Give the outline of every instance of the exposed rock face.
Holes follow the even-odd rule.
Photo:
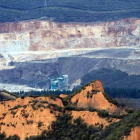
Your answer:
[[[78,84],[77,80],[81,78],[85,74],[93,70],[99,69],[104,67],[109,68],[118,69],[129,73],[130,74],[140,74],[139,69],[139,61],[140,55],[139,50],[127,50],[130,47],[139,46],[140,42],[140,19],[129,18],[127,19],[103,23],[60,23],[48,21],[38,20],[24,21],[20,22],[8,23],[0,23],[0,84],[1,82],[0,88],[1,90],[5,89],[9,91],[32,90],[39,89],[49,89],[50,85],[50,81],[45,80],[52,76],[55,77],[59,76],[62,74],[69,74],[69,85],[73,88],[75,84]],[[87,53],[93,51],[94,54],[89,54],[74,58],[71,57],[57,60],[57,58],[61,57],[65,57]],[[110,47],[117,48],[116,50],[112,49],[106,52],[106,48]],[[124,46],[128,48],[122,51],[116,47],[124,47]],[[102,47],[103,51],[96,52],[99,47]],[[14,60],[14,64],[9,63]],[[43,60],[43,61],[38,62],[38,60]],[[38,81],[42,81],[39,84]],[[133,64],[133,67],[130,66]],[[18,88],[15,87],[18,85]],[[26,87],[23,85],[27,85]]]
[[[0,92],[0,101],[10,99],[16,99],[16,96],[13,95],[6,92]]]
[[[54,99],[56,100],[49,98],[51,97],[42,97],[34,98],[36,99],[29,97],[23,99],[19,98],[15,100],[7,101],[0,102],[0,121],[1,133],[5,132],[6,134],[6,136],[8,136],[16,134],[23,140],[27,137],[41,134],[42,131],[48,129],[48,128],[51,124],[51,122],[56,120],[56,115],[58,114],[57,110],[54,114],[54,112],[50,110],[52,109],[47,107],[49,103],[55,104],[59,106],[63,107],[63,105],[62,101],[58,98]]]
[[[123,140],[140,140],[140,127],[138,126],[134,128],[133,128],[129,136],[124,138]]]
[[[122,20],[103,23],[80,24],[76,23],[57,23],[49,21],[44,21],[36,20],[19,22],[11,23],[1,23],[0,26],[0,52],[23,51],[46,51],[54,49],[64,49],[83,48],[106,47],[110,47],[135,46],[139,45],[140,41],[140,20],[138,19],[128,18],[130,19],[126,19]]]
[[[93,81],[91,84],[92,88],[92,90],[97,90],[102,92],[103,93],[104,93],[104,89],[101,81],[99,80],[95,80],[97,81]]]
[[[75,104],[79,107],[92,107],[102,110],[106,110],[111,113],[113,113],[119,110],[117,106],[109,102],[105,97],[103,93],[104,91],[102,86],[101,81],[97,81],[99,80],[92,82],[86,86],[78,93],[76,95],[72,97],[71,102],[71,103]]]

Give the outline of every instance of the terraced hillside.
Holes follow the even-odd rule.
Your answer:
[[[44,8],[44,0],[19,0],[21,1],[16,0],[12,0],[8,3],[7,0],[1,0],[0,3],[0,12],[1,10],[0,17],[0,21],[2,22],[11,21],[15,21],[31,19],[45,17],[54,19],[56,21],[69,22],[67,21],[82,22],[105,21],[118,19],[130,17],[135,17],[139,18],[140,16],[140,4],[139,0],[121,0],[123,1],[117,0],[86,0],[88,1],[80,0],[73,0],[75,1],[67,0],[56,0],[50,1],[52,0],[47,0],[47,6],[48,7]]]

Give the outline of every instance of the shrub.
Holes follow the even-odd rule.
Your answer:
[[[25,97],[26,96],[21,96],[21,99],[24,99]]]
[[[22,115],[23,117],[28,118],[29,114],[26,113]]]
[[[48,104],[48,101],[40,101],[40,103],[44,104]]]
[[[9,110],[13,110],[23,107],[20,105],[16,105],[18,106],[15,106]]]
[[[16,111],[11,111],[11,114],[15,115],[16,113]]]
[[[69,106],[69,105],[65,107],[65,110],[72,110],[79,111],[83,111],[88,110],[86,108],[82,108],[74,106]]]
[[[27,124],[33,124],[33,120],[27,120]]]
[[[30,105],[32,106],[33,110],[37,110],[36,109],[34,104]]]
[[[44,108],[46,107],[42,104],[38,104],[37,107],[39,108],[44,107]]]
[[[98,110],[92,107],[90,107],[87,109],[91,112],[94,112]]]
[[[109,117],[109,113],[105,110],[99,110],[98,113],[99,116],[103,118]]]
[[[128,113],[133,113],[134,111],[134,109],[130,108],[128,108],[124,110]]]
[[[0,140],[20,140],[20,138],[16,135],[7,137],[7,139],[5,133],[0,133]]]
[[[5,136],[6,137],[5,133],[0,133],[0,140],[4,140]]]
[[[74,123],[77,125],[79,125],[83,123],[83,119],[82,121],[81,117],[80,117],[76,119],[75,118]]]
[[[20,140],[20,138],[16,135],[12,136],[10,136],[7,138],[3,140]]]
[[[54,100],[55,102],[56,100],[56,96],[54,95],[50,95],[50,99]]]
[[[6,113],[1,114],[5,117],[6,115]]]
[[[49,104],[48,107],[49,108],[53,111],[57,111],[62,112],[63,110],[63,108],[55,104]]]
[[[43,124],[40,120],[38,123],[38,127],[41,127]]]

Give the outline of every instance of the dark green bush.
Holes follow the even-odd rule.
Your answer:
[[[15,106],[9,110],[13,110],[23,107],[21,105],[17,105]]]
[[[140,125],[139,119],[140,117],[140,110],[136,111],[135,112],[130,114],[122,119],[121,121],[111,124],[104,129],[101,134],[100,139],[101,140],[117,140],[121,139],[122,136],[126,136],[130,134],[132,128],[134,128],[136,126]]]
[[[7,137],[7,139],[5,133],[0,133],[0,140],[20,140],[20,138],[16,135]]]
[[[11,111],[11,114],[15,115],[16,113],[16,111]]]
[[[48,104],[48,108],[49,108],[53,111],[57,111],[62,112],[63,110],[63,108],[55,104]]]
[[[24,116],[22,117],[28,118],[29,114],[25,113],[21,115]]]
[[[21,96],[21,99],[24,99],[25,97],[26,96]]]
[[[20,138],[16,135],[12,136],[8,136],[10,137],[3,139],[6,140],[20,140]]]
[[[98,113],[99,116],[103,118],[109,117],[109,113],[105,110],[99,110]]]
[[[128,113],[133,113],[134,111],[135,110],[131,108],[127,108],[124,110]]]
[[[38,123],[38,127],[41,127],[43,124],[40,120]]]

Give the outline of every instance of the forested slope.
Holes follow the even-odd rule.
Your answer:
[[[8,3],[7,0],[1,0],[0,3],[0,22],[16,21],[23,20],[35,19],[38,18],[45,17],[54,19],[56,21],[67,22],[71,21],[72,22],[86,22],[105,21],[119,19],[123,18],[134,17],[139,18],[140,16],[140,1],[136,0],[121,0],[123,1],[117,0],[86,0],[88,1],[81,0],[77,0],[73,1],[69,0],[58,0],[50,1],[52,0],[47,0],[47,6],[48,7],[44,8],[44,0],[12,0]]]

